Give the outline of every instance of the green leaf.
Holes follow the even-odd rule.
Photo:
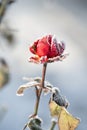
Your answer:
[[[36,117],[30,119],[28,123],[24,126],[23,130],[25,130],[27,127],[31,130],[42,130],[41,125],[42,122],[41,117],[40,119],[37,115]]]
[[[38,118],[33,118],[35,119],[31,119],[28,125],[28,127],[32,130],[42,130],[41,125],[41,120]]]

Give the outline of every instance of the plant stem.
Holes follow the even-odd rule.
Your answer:
[[[50,130],[54,130],[54,128],[56,124],[55,120],[54,122],[53,120],[52,123]]]
[[[41,86],[43,89],[44,85],[45,75],[46,73],[47,63],[44,63],[43,66],[42,77]]]
[[[41,88],[39,90],[36,86],[36,102],[35,106],[34,115],[32,116],[36,116],[38,112],[39,102],[40,102],[40,98],[42,91],[42,90],[44,87],[45,74],[46,74],[47,63],[45,63],[43,64],[42,77],[41,84]]]

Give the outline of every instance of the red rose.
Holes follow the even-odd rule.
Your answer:
[[[36,63],[42,62],[40,63],[48,62],[51,57],[51,59],[57,57],[61,57],[63,52],[65,49],[65,44],[61,41],[58,42],[54,36],[52,35],[48,35],[38,40],[32,44],[29,48],[32,53],[36,55],[35,56],[30,58],[30,61],[32,61]]]

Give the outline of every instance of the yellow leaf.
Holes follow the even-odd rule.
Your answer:
[[[50,101],[49,106],[51,114],[51,116],[55,116],[59,117],[61,111],[61,107],[54,102],[55,101]]]
[[[68,112],[67,112],[65,108],[62,108],[59,119],[58,123],[59,125],[59,129],[62,130],[74,130],[78,125],[80,121],[80,120],[74,117]]]
[[[6,73],[4,69],[0,69],[0,88],[3,88],[5,84],[6,85],[8,83],[9,79],[9,73],[7,71]]]
[[[80,120],[79,119],[72,116],[65,108],[58,105],[53,101],[51,101],[49,105],[51,114],[51,116],[57,116],[58,118],[58,122],[59,130],[75,130],[75,129],[78,125],[80,122]]]

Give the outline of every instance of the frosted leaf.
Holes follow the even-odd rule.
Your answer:
[[[25,88],[26,89],[32,87],[39,86],[41,84],[35,81],[30,81],[32,82],[29,82],[25,84],[20,86],[17,91],[17,95],[19,96],[23,96]]]

